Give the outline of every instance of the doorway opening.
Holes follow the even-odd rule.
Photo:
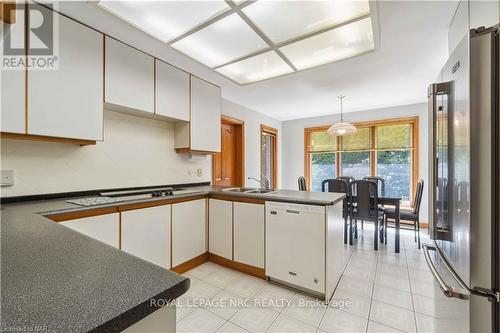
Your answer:
[[[222,116],[221,119],[221,152],[213,154],[212,163],[212,174],[213,184],[217,186],[244,186],[244,122],[230,117]]]
[[[274,128],[265,125],[261,125],[261,178],[267,178],[272,189],[276,189],[278,186],[278,150],[278,130]]]

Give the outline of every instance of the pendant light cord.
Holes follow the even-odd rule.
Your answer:
[[[343,99],[346,97],[342,95],[343,96],[338,96],[336,97],[340,100],[341,112],[341,123],[343,123]]]

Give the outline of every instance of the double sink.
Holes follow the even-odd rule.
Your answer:
[[[239,193],[254,194],[270,194],[278,192],[276,191],[278,190],[268,189],[258,188],[238,187],[234,187],[236,188],[231,188],[223,189],[222,191]]]

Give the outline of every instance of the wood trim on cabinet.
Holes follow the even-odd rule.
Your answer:
[[[16,1],[14,0],[2,0],[0,4],[0,20],[8,24],[14,24],[16,21]]]
[[[278,153],[279,155],[278,148],[279,147],[278,140],[278,129],[262,124],[260,126],[260,147],[259,152],[261,151],[262,147],[262,134],[265,133],[271,134],[275,136],[274,144],[273,169],[273,184],[270,184],[273,189],[278,188]],[[262,177],[262,154],[259,153],[260,168],[260,174]]]
[[[181,274],[186,272],[208,261],[209,261],[209,254],[210,253],[206,252],[185,262],[181,264],[171,268],[171,270],[179,274]]]
[[[158,206],[173,204],[202,199],[208,198],[206,194],[197,195],[188,197],[176,198],[170,198],[166,197],[165,199],[159,200],[125,204],[118,206],[118,210],[121,212]]]
[[[55,137],[36,135],[0,132],[0,138],[3,139],[20,140],[39,141],[59,143],[77,144],[82,146],[91,145],[95,145],[97,141],[90,140],[65,138]]]
[[[55,222],[61,222],[83,218],[91,217],[96,216],[110,214],[119,212],[118,207],[104,207],[102,208],[98,208],[92,209],[82,210],[71,212],[57,213],[45,215],[44,216],[51,220]]]
[[[227,201],[238,202],[246,203],[259,204],[264,205],[266,200],[257,198],[249,197],[244,197],[228,195],[224,194],[214,193],[209,195],[209,198],[214,199]]]
[[[261,279],[266,279],[265,270],[261,268],[230,260],[226,258],[216,255],[212,253],[208,253],[208,260],[215,263],[228,268],[236,270]]]
[[[190,148],[186,147],[187,148],[177,148],[175,149],[177,153],[188,153],[202,155],[212,155],[216,153],[217,152],[210,151],[192,150]]]

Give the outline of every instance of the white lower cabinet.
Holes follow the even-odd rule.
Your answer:
[[[264,249],[265,243],[265,218],[264,205],[248,203],[234,202],[234,261],[261,268],[264,268],[265,264],[265,253]]]
[[[112,246],[119,248],[119,213],[108,214],[83,218],[62,222],[59,223],[63,225],[88,236]]]
[[[209,252],[226,258],[232,260],[232,245],[233,206],[233,202],[214,199],[209,199]]]
[[[170,257],[170,240],[171,218],[171,205],[160,206],[129,211],[121,212],[121,249],[126,252],[167,269],[171,268]]]
[[[172,205],[172,267],[179,265],[206,252],[207,248],[206,243],[206,199],[195,200],[179,203]]]

